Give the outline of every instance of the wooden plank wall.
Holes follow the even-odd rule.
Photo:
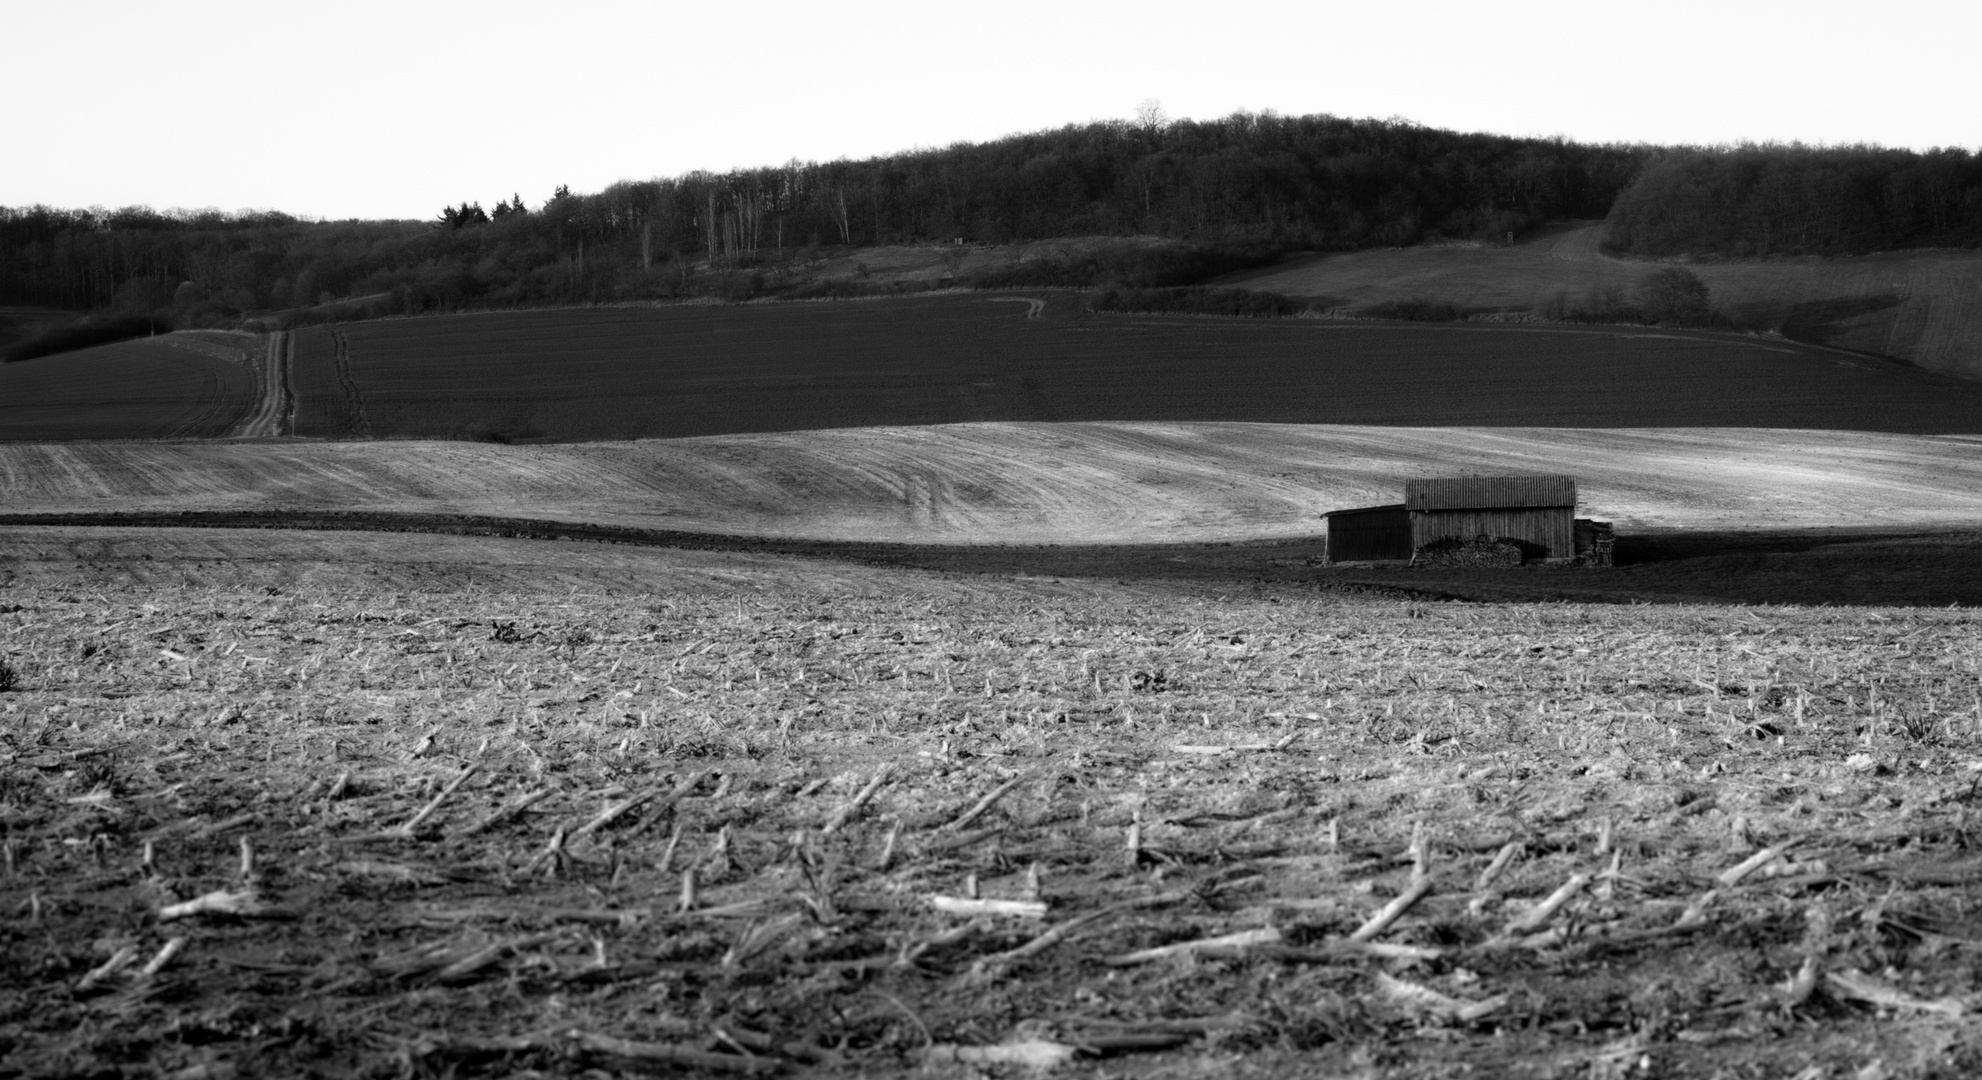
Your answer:
[[[1441,510],[1467,508],[1527,508],[1573,506],[1577,501],[1574,478],[1562,475],[1520,475],[1514,476],[1465,477],[1410,480],[1405,485],[1407,507],[1413,511]]]
[[[1552,507],[1415,511],[1410,513],[1411,539],[1414,549],[1447,537],[1471,538],[1482,535],[1527,541],[1547,550],[1547,558],[1572,558],[1574,554],[1574,507]]]

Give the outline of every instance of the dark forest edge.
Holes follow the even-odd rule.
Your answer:
[[[172,321],[164,312],[118,315],[90,316],[34,334],[0,351],[0,362],[11,363],[167,332],[174,328]]]
[[[1098,288],[1104,310],[1220,310],[1239,302],[1230,296],[1161,294],[1296,251],[1346,251],[1449,239],[1503,243],[1552,220],[1606,218],[1609,248],[1624,254],[1705,258],[1800,254],[1850,255],[1896,247],[1982,245],[1982,159],[1967,151],[1756,145],[1717,149],[1611,145],[1445,131],[1402,122],[1242,113],[1212,121],[1109,121],[856,161],[806,163],[615,184],[590,196],[561,188],[534,210],[515,194],[487,210],[467,200],[431,221],[307,221],[273,212],[0,208],[0,302],[63,308],[145,318],[183,328],[244,325],[265,328],[441,311],[691,299],[824,298],[909,292],[941,286]],[[814,272],[832,260],[876,245],[940,245],[955,269],[987,247],[1019,253],[1005,264],[920,282]],[[1544,316],[1595,321],[1663,321],[1635,297],[1591,295]],[[1104,238],[1087,253],[1028,257],[1025,245],[1067,236]],[[1469,315],[1433,299],[1363,315],[1433,319]]]

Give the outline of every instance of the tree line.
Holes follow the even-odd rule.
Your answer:
[[[1780,255],[1850,255],[1923,246],[1966,247],[1982,246],[1982,157],[1958,148],[1918,152],[1859,146],[1834,147],[1758,144],[1725,149],[1678,149],[1656,154],[1622,191],[1607,216],[1607,241],[1614,251],[1653,256],[1688,254],[1740,257]]]
[[[534,208],[513,197],[489,213],[474,201],[448,207],[434,222],[308,222],[277,214],[160,213],[143,207],[117,210],[0,209],[0,301],[76,308],[173,306],[201,317],[314,305],[322,299],[390,294],[395,310],[597,301],[752,288],[747,270],[824,248],[966,239],[999,244],[1073,235],[1154,235],[1205,244],[1254,243],[1285,249],[1407,244],[1432,236],[1498,237],[1548,219],[1601,215],[1638,165],[1642,149],[1442,131],[1406,122],[1242,114],[1211,121],[1107,121],[857,161],[809,162],[616,184],[595,194],[558,193]]]
[[[1446,238],[1503,241],[1547,220],[1609,217],[1612,242],[1626,252],[1838,253],[1915,243],[1982,243],[1982,166],[1964,151],[1813,150],[1774,146],[1708,150],[1594,144],[1447,131],[1401,121],[1243,113],[1215,120],[1170,122],[1148,109],[1135,121],[1106,121],[856,161],[808,162],[615,184],[591,195],[560,188],[536,207],[514,194],[489,209],[467,200],[426,221],[306,221],[282,214],[0,207],[0,302],[163,315],[182,325],[222,325],[248,314],[284,311],[296,318],[646,299],[696,294],[734,298],[820,289],[792,271],[823,251],[883,243],[1018,243],[1055,237],[1152,235],[1182,242],[1165,267],[1101,257],[1084,267],[1004,270],[1012,285],[1066,276],[1069,284],[1140,286],[1189,284],[1191,267],[1208,273],[1289,250],[1349,250]]]

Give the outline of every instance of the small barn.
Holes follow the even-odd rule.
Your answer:
[[[1511,565],[1529,562],[1577,562],[1608,566],[1611,547],[1609,523],[1575,519],[1576,491],[1574,478],[1561,475],[1518,475],[1407,480],[1404,503],[1333,511],[1323,515],[1327,523],[1326,560],[1331,563],[1357,561],[1408,561],[1421,564]]]

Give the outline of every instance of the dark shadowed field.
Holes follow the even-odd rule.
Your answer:
[[[218,437],[238,422],[256,400],[258,387],[251,368],[170,338],[127,341],[0,366],[0,441]]]
[[[1968,432],[1982,427],[1982,386],[1896,362],[1854,357],[1775,339],[1638,328],[1456,326],[1101,315],[1085,312],[1076,294],[1042,293],[1034,297],[961,294],[884,301],[518,312],[392,320],[298,333],[296,433],[307,436],[444,437],[528,442],[619,439],[1000,420],[1120,420],[1589,427],[1739,426],[1927,433]]]

